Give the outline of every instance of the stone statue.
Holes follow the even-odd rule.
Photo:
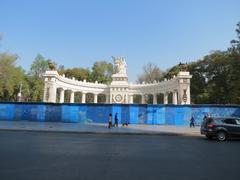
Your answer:
[[[180,62],[179,65],[180,72],[181,71],[185,72],[188,71],[188,66],[186,62],[185,64]]]
[[[53,71],[56,70],[55,64],[51,61],[48,62],[49,69]]]
[[[114,67],[117,74],[126,74],[126,70],[127,66],[125,59],[122,57],[114,57],[112,56],[114,62],[114,66],[116,67]]]

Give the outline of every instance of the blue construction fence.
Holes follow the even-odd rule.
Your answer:
[[[205,114],[209,114],[211,116],[240,117],[240,105],[167,105],[127,104],[75,104],[65,103],[61,104],[49,103],[36,103],[14,102],[0,102],[0,120],[5,121],[27,121],[65,122],[88,123],[107,123],[109,114],[112,113],[114,119],[114,113],[118,112],[119,123],[127,122],[131,124],[151,124],[174,125],[188,125],[189,121],[192,116],[195,118],[196,124],[200,124]]]

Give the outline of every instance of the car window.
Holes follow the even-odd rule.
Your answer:
[[[206,120],[206,124],[210,124],[213,120],[212,118],[207,118]]]
[[[236,119],[226,119],[223,121],[227,124],[237,124],[235,120]]]
[[[221,119],[215,119],[214,122],[216,124],[222,124],[223,122],[223,120]]]

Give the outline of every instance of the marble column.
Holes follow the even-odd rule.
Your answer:
[[[84,92],[82,92],[82,101],[80,102],[85,103],[86,103],[86,93]]]
[[[168,104],[168,93],[166,91],[164,94],[164,104]]]
[[[44,88],[43,102],[48,102],[48,97],[49,99],[48,95],[49,97],[49,87],[48,89],[46,82]]]
[[[132,104],[133,104],[133,95],[129,95],[129,103]]]
[[[70,99],[70,103],[74,103],[74,91],[71,91]]]
[[[191,104],[191,100],[190,89],[190,84],[187,89],[187,93],[186,91],[187,95],[187,100],[186,104]]]
[[[58,102],[63,103],[64,103],[64,89],[60,89],[60,101]]]
[[[49,89],[49,98],[48,102],[56,103],[56,93],[57,95],[56,91],[57,89],[55,85],[53,83]]]
[[[94,103],[97,103],[98,101],[98,94],[94,94]]]
[[[172,92],[173,96],[173,104],[177,104],[177,91],[174,91]]]
[[[157,104],[157,94],[153,94],[153,104]]]
[[[141,104],[145,104],[146,103],[145,100],[145,95],[143,93],[141,96]]]
[[[106,103],[111,103],[109,102],[110,100],[110,95],[108,94],[106,94]]]

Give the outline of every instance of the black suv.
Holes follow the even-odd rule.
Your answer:
[[[229,137],[234,137],[239,136],[240,138],[240,118],[232,117],[221,117],[217,118],[211,117],[209,117],[204,119],[201,125],[201,130],[200,128],[201,134],[203,134],[209,139],[213,139],[211,138],[216,137],[218,140],[223,141],[227,139]]]

